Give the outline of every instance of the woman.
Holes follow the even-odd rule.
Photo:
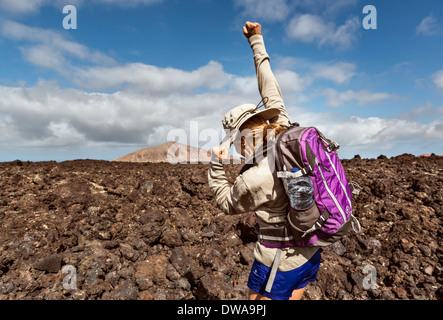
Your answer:
[[[211,165],[208,174],[209,185],[215,196],[217,206],[226,214],[239,214],[245,212],[255,211],[256,219],[260,229],[277,225],[287,225],[288,198],[283,186],[274,169],[274,158],[269,152],[272,148],[270,141],[291,123],[285,108],[279,86],[271,70],[269,58],[264,45],[260,24],[256,23],[246,22],[243,32],[250,44],[253,51],[259,89],[265,109],[260,111],[255,105],[245,104],[230,110],[225,116],[222,122],[227,134],[220,147],[213,148]],[[273,248],[258,240],[254,250],[255,259],[248,281],[249,299],[300,300],[308,282],[315,281],[320,262],[320,251],[315,247],[291,247]],[[229,158],[229,148],[231,144],[247,159],[246,164],[232,186],[228,183],[221,161]]]

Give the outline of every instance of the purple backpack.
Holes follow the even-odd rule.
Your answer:
[[[352,219],[356,220],[352,213],[352,207],[351,190],[343,167],[336,152],[340,145],[328,139],[317,129],[313,127],[301,127],[297,124],[292,124],[287,130],[279,134],[276,139],[274,152],[276,160],[277,175],[282,181],[289,198],[288,222],[290,227],[286,229],[286,234],[280,235],[283,240],[279,241],[276,236],[273,241],[264,241],[268,247],[301,246],[326,246],[338,240],[349,232],[351,224],[355,231]],[[297,205],[308,199],[305,207],[301,209]],[[269,235],[264,234],[264,238],[272,239]],[[295,194],[294,183],[298,184]]]

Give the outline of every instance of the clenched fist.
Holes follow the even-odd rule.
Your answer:
[[[253,23],[248,21],[245,24],[244,28],[243,26],[243,32],[246,38],[248,39],[252,36],[258,34],[256,35],[261,35],[261,25],[258,23]]]

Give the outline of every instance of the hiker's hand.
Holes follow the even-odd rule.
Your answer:
[[[248,21],[245,24],[244,28],[243,26],[243,32],[246,38],[249,39],[251,36],[256,35],[261,35],[261,25],[258,23],[253,23]]]
[[[228,159],[229,157],[229,151],[226,147],[222,146],[217,146],[219,147],[214,147],[212,150],[213,154],[220,159]]]

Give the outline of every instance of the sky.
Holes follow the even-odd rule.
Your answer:
[[[265,44],[291,120],[303,126],[314,126],[340,144],[339,157],[350,158],[357,154],[364,158],[375,158],[382,154],[390,157],[406,153],[417,155],[429,153],[443,155],[443,2],[439,0],[417,1],[413,0],[186,0],[0,0],[0,161],[61,161],[77,159],[93,159],[112,160],[138,149],[175,141],[209,149],[217,145],[223,135],[221,120],[230,109],[244,103],[258,104],[260,100],[251,49],[241,29],[247,20],[261,23]]]

